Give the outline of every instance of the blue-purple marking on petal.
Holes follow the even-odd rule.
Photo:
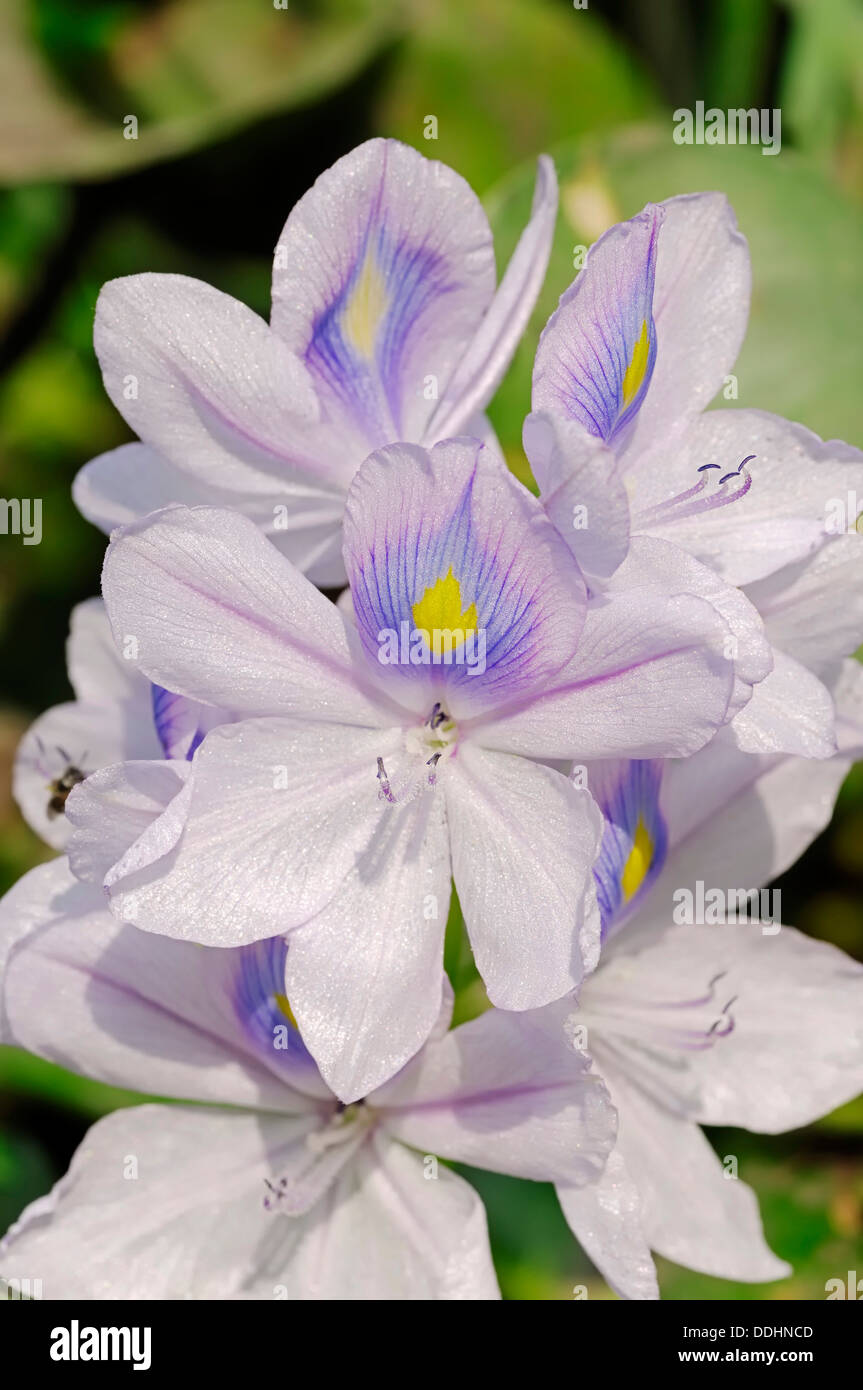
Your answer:
[[[660,761],[636,760],[620,764],[619,773],[590,779],[590,788],[602,811],[606,822],[599,856],[594,868],[603,937],[628,914],[633,903],[641,899],[663,866],[668,848],[667,826],[659,804],[663,767]],[[624,870],[635,844],[639,821],[643,825],[651,845],[650,863],[636,894],[627,902],[623,887]]]
[[[237,962],[232,1000],[237,1017],[256,1050],[272,1066],[289,1068],[300,1062],[316,1070],[316,1064],[304,1044],[299,1031],[288,1016],[283,1006],[285,985],[285,965],[288,948],[284,938],[276,937],[238,948],[234,953]]]
[[[656,259],[663,214],[661,208],[651,206],[625,226],[626,232],[613,247],[617,273],[611,274],[606,263],[611,247],[602,237],[545,330],[536,361],[565,414],[579,421],[588,432],[610,444],[620,437],[640,409],[650,384],[656,360],[657,338],[653,312]],[[646,335],[646,357],[637,348]],[[635,371],[635,383],[626,381],[630,370]]]
[[[191,761],[207,730],[199,725],[200,706],[195,702],[153,683],[151,687],[151,695],[154,725],[166,759]]]
[[[406,390],[418,389],[423,382],[405,383],[404,363],[409,337],[431,304],[456,287],[449,281],[446,263],[438,254],[425,247],[391,240],[384,225],[374,225],[380,207],[374,211],[349,277],[317,319],[304,357],[310,368],[344,404],[363,429],[371,448],[399,439],[402,423],[402,402]],[[346,314],[364,276],[372,275],[383,290],[383,301],[374,328],[372,350],[365,354],[351,341],[346,326]]]
[[[513,559],[505,564],[499,559],[496,538],[480,534],[473,513],[476,466],[469,476],[448,517],[401,514],[396,535],[388,533],[374,540],[367,556],[361,557],[351,583],[356,617],[370,655],[374,656],[380,631],[400,632],[402,622],[413,628],[413,605],[451,569],[460,586],[463,609],[473,604],[485,639],[485,671],[471,675],[464,664],[411,667],[417,678],[447,684],[499,685],[507,695],[518,692],[520,675],[530,662],[541,636],[537,615],[535,585],[530,574]]]

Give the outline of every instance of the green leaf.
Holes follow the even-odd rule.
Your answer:
[[[837,144],[844,126],[855,118],[859,137],[863,110],[860,81],[860,55],[863,50],[863,14],[856,0],[787,0],[792,19],[781,84],[780,105],[796,144],[807,151],[827,151]]]
[[[858,1134],[863,1133],[863,1096],[859,1096],[817,1122],[817,1128],[826,1132],[838,1134]]]
[[[14,1133],[0,1132],[0,1231],[4,1232],[18,1217],[25,1206],[51,1188],[54,1177],[54,1173],[48,1156],[36,1141]],[[0,1299],[5,1295],[0,1289]]]
[[[96,35],[108,45],[103,54],[98,91],[104,103],[108,92],[112,113],[97,109],[57,73],[33,37],[26,0],[5,0],[0,9],[0,183],[98,178],[188,152],[265,116],[310,102],[353,77],[391,36],[400,11],[383,0],[320,0],[277,8],[271,2],[240,6],[233,0],[175,0],[141,16],[119,14]],[[138,119],[137,139],[124,134],[126,116]]]
[[[578,10],[544,0],[426,0],[412,12],[413,27],[396,54],[380,103],[377,124],[382,133],[398,137],[456,168],[475,188],[484,189],[518,161],[570,136],[611,127],[656,111],[657,100],[648,81],[626,50],[611,38],[594,10]],[[426,136],[426,120],[433,116],[437,122],[437,139]]]
[[[576,1287],[586,1286],[589,1299],[612,1297],[610,1291],[600,1279],[567,1226],[552,1186],[456,1165],[457,1170],[478,1190],[486,1208],[494,1263],[504,1298],[511,1300],[572,1301]]]
[[[32,286],[33,279],[39,275],[46,257],[62,235],[69,218],[69,199],[64,189],[47,186],[33,186],[9,190],[0,190],[0,324],[4,323],[17,310]]]
[[[710,19],[710,40],[707,62],[705,93],[706,105],[727,109],[761,104],[768,60],[768,47],[772,22],[775,17],[770,0],[715,0]]]
[[[0,1090],[39,1097],[80,1112],[89,1117],[97,1118],[119,1108],[138,1104],[150,1098],[81,1076],[14,1047],[0,1046]]]

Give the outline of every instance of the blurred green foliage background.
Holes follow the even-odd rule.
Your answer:
[[[614,221],[672,193],[718,188],[730,196],[753,252],[754,296],[750,332],[737,369],[740,404],[773,409],[827,435],[863,444],[863,343],[859,330],[863,268],[863,11],[857,0],[596,0],[580,9],[569,0],[287,0],[2,0],[0,36],[0,496],[43,498],[43,538],[39,547],[0,535],[0,889],[50,854],[22,822],[9,794],[9,769],[17,741],[32,715],[69,695],[62,652],[69,609],[97,590],[104,539],[75,513],[68,490],[75,472],[91,455],[127,440],[129,432],[104,395],[92,350],[92,316],[100,284],[114,276],[149,270],[192,273],[268,313],[271,252],[289,208],[324,167],[371,134],[395,135],[462,172],[486,200],[504,264],[529,206],[535,156],[544,149],[557,156],[563,202],[549,277],[532,326],[491,412],[512,466],[526,477],[519,441],[537,332],[573,273],[573,255]],[[714,1134],[719,1154],[737,1154],[741,1176],[759,1191],[769,1242],[795,1266],[794,1278],[772,1286],[736,1286],[661,1264],[665,1298],[824,1298],[826,1279],[863,1266],[863,1182],[859,1161],[863,1105],[857,1102],[803,1132],[768,1140],[742,1133]],[[58,1176],[91,1119],[132,1099],[9,1049],[0,1049],[0,1230]],[[583,1283],[592,1298],[611,1296],[564,1226],[550,1189],[479,1174],[505,1297],[566,1300]],[[844,788],[833,824],[781,884],[785,919],[863,957],[863,778],[857,768]],[[757,147],[679,147],[673,143],[671,111],[701,100],[708,106],[781,108],[782,152],[765,158]],[[469,1011],[472,970],[454,937],[447,958]],[[127,116],[137,116],[138,139],[123,138]],[[423,138],[428,115],[437,116],[438,139]]]

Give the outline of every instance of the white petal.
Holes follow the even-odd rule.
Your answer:
[[[715,571],[700,563],[678,546],[643,536],[636,536],[631,540],[626,560],[608,586],[610,592],[622,592],[636,587],[642,596],[651,588],[660,602],[672,593],[686,593],[706,599],[728,626],[729,639],[723,650],[725,657],[734,665],[735,685],[729,709],[737,710],[743,707],[772,670],[774,658],[758,609],[737,588],[725,582]]]
[[[651,1248],[679,1264],[713,1276],[749,1282],[765,1282],[789,1275],[789,1266],[772,1253],[765,1242],[755,1195],[741,1179],[726,1177],[724,1167],[697,1125],[660,1107],[614,1068],[609,1067],[606,1055],[596,1050],[601,1073],[608,1083],[619,1114],[619,1149],[639,1193],[644,1234]]]
[[[851,763],[844,757],[813,761],[801,758],[757,756],[743,753],[735,746],[732,730],[725,730],[696,757],[669,764],[663,786],[662,806],[668,824],[670,847],[667,861],[642,911],[664,925],[673,920],[673,890],[703,881],[708,887],[755,889],[770,882],[793,863],[830,821],[836,796]]]
[[[86,776],[95,770],[129,757],[161,758],[162,754],[150,712],[143,703],[112,701],[108,703],[68,703],[48,710],[36,720],[24,736],[17,752],[13,778],[14,795],[28,823],[53,847],[60,849],[67,847],[71,833],[70,824],[65,814],[49,805],[54,795],[51,785],[71,768]]]
[[[360,1152],[325,1198],[320,1211],[309,1214],[284,1280],[288,1298],[365,1301],[497,1300],[500,1296],[491,1259],[484,1208],[475,1191],[462,1178],[441,1166],[433,1181],[419,1156],[377,1134]]]
[[[627,1171],[622,1155],[617,1147],[610,1155],[604,1170],[596,1182],[582,1187],[557,1186],[557,1194],[566,1220],[588,1255],[610,1285],[623,1299],[656,1300],[660,1297],[655,1267],[643,1229],[641,1207],[637,1188]]]
[[[378,799],[377,756],[392,762],[401,741],[400,733],[269,718],[225,725],[209,733],[196,754],[179,813],[172,804],[105,879],[117,915],[147,930],[219,946],[237,945],[281,934],[310,920],[335,901],[361,856],[375,844],[382,820],[393,809]]]
[[[531,1009],[553,1001],[575,987],[597,958],[599,924],[592,870],[602,831],[601,815],[588,793],[579,791],[558,772],[509,755],[490,752],[465,743],[447,765],[445,784],[455,883],[478,966],[492,1001],[501,1008]]]
[[[835,671],[841,659],[852,654],[863,642],[863,537],[854,534],[829,539],[813,556],[786,567],[773,575],[748,587],[747,595],[763,615],[771,642],[822,677]]]
[[[619,937],[620,967],[628,965],[631,984],[644,978],[645,996],[652,987],[666,998],[697,998],[708,980],[722,974],[721,989],[734,1027],[710,1048],[685,1054],[697,1119],[706,1124],[739,1126],[760,1132],[775,1133],[809,1124],[863,1091],[863,967],[838,949],[776,922],[776,930],[747,923],[670,928],[633,955],[627,955],[625,933]],[[603,987],[609,985],[603,968]]]
[[[829,692],[820,680],[797,661],[778,649],[774,649],[774,668],[753,690],[752,697],[730,726],[736,746],[746,753],[763,754],[782,752],[809,758],[830,758],[836,751],[834,705]]]
[[[838,500],[844,508],[849,490],[863,497],[863,454],[841,441],[822,441],[806,428],[759,410],[722,410],[711,411],[693,421],[672,451],[662,444],[662,459],[649,468],[643,461],[634,477],[632,532],[647,531],[681,546],[722,575],[730,584],[751,584],[811,554],[831,538],[831,500]],[[735,471],[742,460],[754,454],[746,469],[753,479],[747,492],[728,504],[658,524],[644,508],[686,490],[699,480],[698,470],[711,462],[727,472]]]
[[[734,213],[724,194],[704,193],[670,198],[662,204],[664,219],[659,236],[653,303],[658,348],[652,379],[628,447],[626,467],[630,460],[646,466],[648,453],[666,451],[680,423],[709,404],[733,366],[744,337],[748,315],[751,278],[747,242],[738,229]]]
[[[847,660],[840,664],[838,673],[830,684],[836,708],[836,729],[838,746],[841,754],[854,759],[863,758],[863,667],[855,660]]]
[[[320,452],[314,461],[314,427],[320,411],[308,369],[269,326],[248,307],[200,281],[181,275],[143,274],[110,281],[100,292],[94,328],[94,343],[107,391],[118,410],[145,443],[184,471],[200,476],[206,484],[254,494],[271,494],[278,481],[308,483],[347,481],[338,460]]]
[[[173,504],[231,506],[229,498],[242,496],[208,485],[206,480],[177,466],[156,450],[136,441],[106,452],[93,458],[77,474],[73,483],[73,500],[85,518],[109,535],[118,526],[126,525],[152,512]],[[247,493],[250,508],[256,506],[258,493]]]
[[[281,1065],[275,1049],[256,1048],[244,1030],[235,1002],[235,974],[240,964],[237,953],[212,951],[149,936],[114,920],[98,890],[74,881],[62,860],[33,870],[3,899],[0,908],[0,940],[11,944],[3,980],[4,1039],[67,1068],[113,1085],[185,1099],[251,1106],[295,1113],[314,1111],[320,1103],[297,1091],[294,1074]],[[319,1084],[312,1094],[327,1096]]]
[[[71,831],[68,847],[70,867],[78,879],[101,886],[112,868],[144,834],[181,793],[191,771],[191,764],[185,761],[160,761],[152,760],[114,764],[94,774],[72,792],[67,802],[67,820]]]
[[[314,1120],[153,1105],[117,1111],[92,1127],[51,1195],[30,1206],[0,1245],[3,1273],[39,1270],[45,1299],[135,1300],[277,1299],[284,1296],[284,1283],[295,1278],[293,1266],[310,1231],[321,1230],[319,1213],[296,1221],[264,1210],[265,1180],[277,1178],[289,1153],[304,1142]]]
[[[521,235],[495,295],[474,337],[456,368],[436,411],[426,427],[425,439],[428,444],[465,432],[472,413],[484,408],[498,387],[526,327],[544,280],[550,254],[557,211],[558,191],[555,167],[551,159],[543,154],[539,159],[530,219]]]
[[[545,412],[534,412],[526,417],[523,433],[524,448],[539,488],[541,501],[586,575],[607,578],[625,558],[629,544],[629,507],[625,486],[617,474],[617,464],[613,452],[603,441],[587,433],[579,422]]]
[[[331,1088],[346,1103],[363,1097],[395,1073],[422,1045],[440,1016],[443,969],[443,943],[450,893],[450,866],[442,795],[429,793],[407,804],[389,808],[379,818],[367,845],[360,850],[333,903],[291,935],[285,985],[304,1040]]]
[[[129,527],[112,541],[105,560],[103,588],[115,638],[150,679],[175,692],[243,714],[305,712],[323,718],[378,722],[377,711],[354,684],[342,615],[242,515],[214,509],[176,507]]]
[[[571,1010],[569,1004],[517,1014],[493,1009],[430,1043],[402,1073],[370,1099],[376,1111],[382,1110],[387,1131],[423,1152],[522,1178],[579,1185],[597,1180],[615,1139],[616,1119],[605,1088],[590,1071],[590,1059],[573,1048],[564,1030],[564,1019]]]
[[[425,389],[431,377],[441,395],[493,297],[495,278],[493,239],[482,205],[468,184],[452,169],[395,140],[373,139],[360,145],[324,172],[292,210],[279,240],[274,264],[272,326],[311,372],[324,409],[343,439],[342,455],[349,477],[371,450],[394,440],[419,441],[436,402]]]
[[[150,710],[150,686],[120,654],[114,641],[103,600],[95,597],[77,605],[72,612],[66,650],[69,678],[78,701],[99,704],[122,702],[144,713]]]
[[[84,516],[107,533],[170,505],[209,506],[238,510],[249,516],[293,564],[323,588],[344,582],[340,532],[344,495],[341,485],[272,479],[269,492],[221,488],[174,465],[160,454],[140,443],[131,443],[98,456],[83,467],[73,482],[73,499]]]
[[[689,755],[704,745],[727,718],[735,680],[734,665],[724,652],[730,629],[713,604],[687,593],[660,594],[647,588],[613,593],[590,605],[576,656],[551,685],[546,693],[514,714],[483,722],[478,734],[484,745],[543,758],[573,758],[579,762],[608,757],[644,758]]]
[[[2,986],[6,962],[17,942],[40,928],[46,920],[46,905],[56,895],[62,895],[73,882],[65,858],[60,856],[23,874],[0,900],[0,1043],[9,1043],[8,1024],[5,1017],[5,1007],[2,1002]]]
[[[523,701],[544,690],[574,655],[588,600],[582,575],[540,504],[500,461],[475,439],[446,440],[428,451],[417,446],[393,445],[369,455],[356,475],[347,498],[344,529],[344,556],[352,591],[355,620],[366,658],[364,670],[405,707],[427,716],[437,699],[459,725],[482,712]],[[449,574],[460,602],[442,630],[473,630],[474,637],[453,660],[435,658],[415,614]],[[388,633],[403,644],[418,630],[423,651],[387,652],[383,645]]]

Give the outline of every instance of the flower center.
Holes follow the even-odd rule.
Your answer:
[[[349,1105],[338,1103],[326,1124],[307,1134],[304,1142],[306,1153],[292,1167],[290,1171],[274,1182],[265,1178],[266,1194],[263,1201],[265,1210],[295,1213],[308,1209],[332,1179],[332,1167],[327,1155],[333,1150],[350,1145],[352,1150],[361,1143],[376,1122],[376,1114],[362,1099]],[[348,1161],[351,1154],[345,1154],[343,1160]]]
[[[436,787],[439,763],[451,754],[458,740],[458,729],[456,723],[441,706],[440,702],[435,702],[429,715],[422,726],[406,730],[404,744],[405,773],[391,779],[382,756],[377,759],[378,798],[392,804],[408,801],[428,788]]]
[[[347,1105],[339,1103],[336,1110],[325,1127],[310,1133],[306,1138],[306,1146],[314,1153],[322,1153],[329,1149],[358,1138],[362,1132],[371,1129],[376,1119],[374,1112],[362,1099]]]

